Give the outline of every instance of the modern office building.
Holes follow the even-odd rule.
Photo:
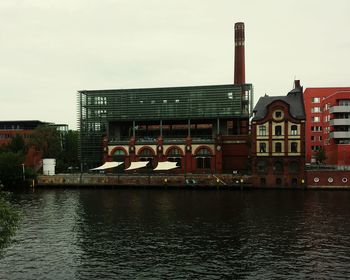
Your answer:
[[[303,89],[300,85],[300,81],[295,81],[295,88],[285,96],[265,96],[260,98],[253,111],[254,115],[252,121],[252,159],[253,185],[271,187],[275,186],[280,187],[301,186],[304,182],[305,149],[304,139],[305,137],[305,116],[303,98]]]
[[[0,145],[5,145],[9,144],[14,136],[19,135],[23,137],[24,141],[28,141],[28,140],[36,127],[46,124],[46,123],[36,120],[20,120],[16,121],[14,120],[12,121],[0,121]]]
[[[331,88],[307,88],[304,93],[304,99],[307,125],[306,128],[306,163],[316,163],[322,160],[326,163],[332,165],[350,165],[350,87],[333,87]]]
[[[176,161],[178,168],[172,172],[190,173],[207,172],[239,172],[249,169],[249,120],[252,111],[253,93],[252,85],[245,83],[244,38],[244,23],[235,23],[235,83],[222,85],[154,88],[120,89],[104,90],[83,90],[78,92],[78,120],[80,135],[80,157],[83,170],[98,166],[105,161],[116,161],[125,163],[119,168],[119,172],[131,166],[132,162],[148,161],[148,165],[143,170],[153,170],[159,162],[170,161]]]

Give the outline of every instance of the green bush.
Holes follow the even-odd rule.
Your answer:
[[[0,191],[0,250],[4,248],[10,244],[11,238],[14,234],[18,225],[19,217],[18,213],[16,212],[6,198],[10,195],[9,194],[2,191]]]
[[[23,169],[22,165],[24,158],[23,154],[21,153],[7,152],[0,152],[0,179],[1,183],[7,187],[11,187],[19,185],[23,183]]]

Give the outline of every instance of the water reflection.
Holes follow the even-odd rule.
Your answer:
[[[350,217],[349,192],[255,191],[248,192],[172,190],[61,190],[41,191],[31,194],[19,194],[15,201],[23,210],[25,214],[23,223],[16,236],[16,243],[7,249],[0,263],[0,279],[11,274],[11,279],[22,279],[26,272],[30,279],[137,279],[210,279],[245,278],[253,279],[340,278],[349,273]]]

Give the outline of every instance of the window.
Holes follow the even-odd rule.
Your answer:
[[[149,149],[143,149],[139,155],[141,157],[148,157],[153,156],[153,152]]]
[[[275,125],[275,135],[277,136],[281,136],[282,134],[282,126],[281,125],[277,125],[276,127]]]
[[[176,166],[180,167],[182,166],[181,162],[181,158],[179,157],[169,157],[166,159],[170,162],[176,162]]]
[[[119,149],[115,151],[113,155],[114,156],[125,156],[125,152],[123,150]]]
[[[321,150],[321,146],[311,146],[311,150],[313,151],[317,151]]]
[[[314,129],[314,131],[319,132],[323,131],[322,130],[322,127],[320,126],[315,126]]]
[[[320,107],[315,107],[311,108],[311,110],[312,113],[317,113],[321,112],[321,111]]]
[[[281,153],[282,151],[282,144],[280,142],[276,142],[278,143],[275,143],[275,152],[277,153]]]
[[[277,174],[282,174],[284,170],[283,166],[283,162],[279,161],[276,161],[273,166],[274,173]]]
[[[298,143],[296,142],[291,142],[291,147],[290,145],[291,153],[297,153],[298,151]]]
[[[320,121],[320,117],[319,116],[315,116],[313,117],[312,118],[312,122],[319,122]]]
[[[311,141],[314,142],[315,140],[315,136],[311,136]]]
[[[273,118],[277,120],[282,120],[284,115],[283,111],[281,110],[277,110],[273,112]]]
[[[283,111],[275,111],[275,118],[277,119],[281,119],[283,115],[282,112]]]
[[[257,163],[257,172],[260,173],[266,173],[267,171],[268,166],[266,161],[264,160],[259,160]]]
[[[288,169],[289,173],[294,174],[298,174],[299,172],[299,163],[296,161],[291,161],[290,163],[289,161]]]
[[[197,156],[196,161],[198,170],[199,169],[210,169],[211,165],[211,155],[209,151],[205,148],[203,148],[199,150],[196,155]]]
[[[350,106],[350,100],[339,100],[339,106]]]
[[[207,158],[199,157],[196,159],[197,163],[197,168],[200,169],[210,169],[210,158]]]
[[[113,161],[120,162],[124,162],[125,158],[126,155],[124,150],[120,149],[118,149],[113,153],[112,157]],[[122,172],[124,170],[124,166],[118,166],[116,170],[118,172]]]
[[[259,152],[262,153],[266,153],[266,143],[259,143]]]
[[[261,125],[257,128],[259,128],[258,133],[259,136],[266,136],[267,134],[266,126],[262,125]]]
[[[291,135],[295,135],[294,136],[298,134],[298,129],[297,125],[292,125],[291,128]]]
[[[102,96],[96,96],[94,100],[95,105],[106,105],[107,103],[107,98]]]
[[[282,186],[282,179],[280,178],[276,178],[276,186]]]
[[[149,164],[145,167],[148,169],[152,168],[152,163],[154,155],[153,151],[151,149],[147,148],[145,149],[144,149],[140,152],[139,157],[140,157],[140,161],[149,161]]]
[[[320,103],[320,97],[313,97],[312,99],[312,103]]]
[[[181,167],[181,152],[178,148],[174,147],[168,152],[167,156],[167,160],[171,162],[176,162],[177,164],[177,166]]]

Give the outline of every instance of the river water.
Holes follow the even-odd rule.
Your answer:
[[[0,253],[0,279],[350,279],[350,191],[293,191],[281,190],[223,191],[122,189],[118,190],[76,189],[72,190],[54,189],[14,194],[12,201],[21,212],[22,218],[12,244]]]

